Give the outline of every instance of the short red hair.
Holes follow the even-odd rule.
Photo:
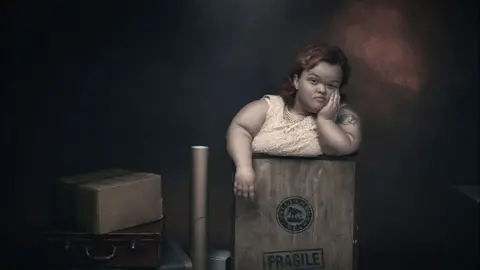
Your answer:
[[[303,71],[312,69],[313,68],[323,61],[333,65],[339,65],[343,71],[342,80],[340,84],[340,89],[348,83],[350,76],[351,69],[347,58],[344,53],[339,47],[327,45],[322,43],[312,44],[301,50],[297,56],[293,67],[288,77],[282,86],[279,94],[283,99],[288,108],[293,106],[296,94],[296,89],[294,88],[293,81],[296,74],[299,78]]]

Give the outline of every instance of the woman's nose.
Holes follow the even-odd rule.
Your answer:
[[[321,93],[325,93],[326,92],[326,88],[325,85],[321,84],[320,83],[317,87],[317,92]]]

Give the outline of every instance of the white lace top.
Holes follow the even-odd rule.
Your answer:
[[[273,95],[265,95],[262,99],[266,100],[269,105],[269,107],[265,121],[261,129],[252,142],[252,152],[280,156],[291,156],[314,157],[323,154],[319,143],[315,116],[308,116],[300,120],[295,120],[285,116],[286,112],[284,100],[279,96]]]

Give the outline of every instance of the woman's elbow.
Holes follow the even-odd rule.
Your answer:
[[[352,141],[354,142],[351,142],[347,145],[346,145],[342,148],[339,150],[341,156],[342,155],[350,155],[354,153],[358,152],[360,144],[356,141]]]
[[[322,148],[324,154],[332,156],[343,156],[352,154],[358,151],[360,145],[356,142],[344,142],[346,143],[341,143],[336,146],[337,147],[331,146],[326,146]]]

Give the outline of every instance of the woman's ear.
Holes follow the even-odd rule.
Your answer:
[[[295,74],[293,78],[293,85],[296,90],[298,90],[299,80],[299,78],[297,74]]]

